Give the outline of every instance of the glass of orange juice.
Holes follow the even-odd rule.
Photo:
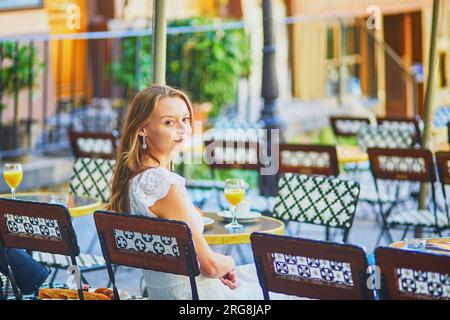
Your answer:
[[[3,173],[4,179],[7,184],[10,188],[11,190],[12,198],[15,199],[15,192],[17,188],[20,184],[22,180],[23,176],[23,172],[22,165],[17,163],[11,164],[6,163],[8,164],[5,164]]]
[[[244,227],[237,222],[236,215],[236,209],[240,202],[244,199],[246,191],[245,192],[246,186],[245,182],[241,179],[227,179],[225,182],[225,188],[224,193],[227,200],[231,204],[232,222],[224,226],[228,229],[234,230],[239,229]]]

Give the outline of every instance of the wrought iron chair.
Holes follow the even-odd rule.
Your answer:
[[[387,300],[450,300],[450,256],[438,254],[409,250],[384,247],[380,247],[375,250],[376,263],[381,273],[381,298]]]
[[[278,191],[273,212],[273,217],[286,221],[293,221],[323,226],[326,227],[326,239],[329,240],[329,229],[334,228],[343,231],[343,242],[347,241],[350,229],[352,225],[354,216],[356,209],[360,187],[358,182],[343,180],[332,177],[301,175],[288,173],[283,175],[279,180],[278,187]]]
[[[405,131],[409,133],[412,138],[413,142],[413,147],[420,147],[422,144],[422,129],[421,131],[422,122],[421,118],[417,115],[414,117],[402,117],[398,116],[380,117],[377,118],[377,122],[378,126],[386,128],[396,129],[400,129]]]
[[[116,301],[120,299],[116,285],[112,264],[189,276],[193,300],[198,300],[198,293],[195,278],[200,272],[191,232],[188,225],[184,222],[141,216],[132,216],[128,214],[122,214],[105,211],[95,211],[94,218],[97,230],[111,283]]]
[[[116,160],[86,158],[79,158],[74,163],[72,175],[70,181],[70,190],[72,194],[82,196],[88,196],[101,199],[103,203],[108,203],[110,199],[110,189],[112,178],[116,164]]]
[[[76,159],[77,158],[90,158],[111,159],[115,159],[116,155],[118,137],[116,133],[102,132],[74,131],[70,131],[69,135],[72,151]]]
[[[0,248],[8,266],[9,272],[8,277],[10,280],[17,299],[21,299],[21,294],[15,282],[14,277],[9,264],[5,248],[15,248],[24,249],[28,251],[33,251],[33,258],[37,261],[47,266],[52,267],[45,259],[39,259],[39,257],[44,257],[49,258],[66,268],[72,265],[79,267],[81,272],[97,270],[104,267],[104,262],[101,257],[95,258],[91,256],[81,256],[76,235],[71,222],[70,214],[65,206],[54,204],[50,204],[7,199],[0,198]],[[84,299],[81,287],[81,280],[85,280],[83,275],[80,280],[80,288],[78,291],[80,299]],[[102,261],[103,265],[99,266],[97,263]]]
[[[259,281],[265,300],[270,300],[269,291],[314,299],[373,299],[374,295],[366,286],[368,264],[365,252],[363,248],[352,245],[334,243],[260,233],[252,233],[251,238],[252,248]]]
[[[450,152],[437,152],[435,155],[438,172],[439,180],[441,185],[444,203],[444,208],[441,210],[444,211],[447,216],[448,222],[449,222],[448,226],[450,231],[450,214],[447,196],[446,186],[450,184],[450,170],[449,166],[450,156]]]
[[[432,210],[418,208],[417,199],[411,198],[411,201],[403,201],[397,202],[387,210],[383,210],[381,201],[379,201],[379,213],[383,222],[381,233],[377,241],[377,246],[385,233],[389,242],[394,241],[388,229],[399,227],[404,229],[403,239],[411,227],[415,228],[419,227],[439,234],[446,228],[448,223],[446,214],[437,211],[435,188],[434,184],[436,180],[435,169],[432,155],[430,151],[422,149],[418,150],[412,149],[391,149],[369,148],[368,151],[372,174],[375,180],[375,184],[378,195],[380,180],[386,183],[400,184],[405,183],[409,184],[414,183],[430,183],[431,187],[432,203]]]
[[[362,128],[370,125],[370,120],[367,118],[358,117],[340,116],[330,116],[330,123],[334,134],[337,138],[346,137],[355,137]]]

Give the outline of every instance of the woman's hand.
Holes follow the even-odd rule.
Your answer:
[[[227,286],[232,289],[236,289],[237,287],[237,277],[234,271],[235,270],[233,270],[229,272],[224,276],[219,278],[223,284]]]

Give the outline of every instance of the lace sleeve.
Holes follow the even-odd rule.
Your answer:
[[[138,201],[147,209],[152,206],[159,200],[166,196],[172,184],[179,185],[184,185],[183,179],[178,178],[182,178],[164,169],[158,168],[154,169],[149,169],[143,172],[136,180],[136,184],[134,190],[134,198]]]

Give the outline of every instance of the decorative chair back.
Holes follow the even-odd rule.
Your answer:
[[[79,158],[74,163],[72,175],[70,181],[70,190],[72,194],[82,196],[90,196],[101,200],[105,203],[108,203],[110,199],[110,190],[112,178],[116,164],[115,160],[84,158]]]
[[[5,248],[15,248],[24,249],[28,251],[37,251],[68,256],[71,258],[72,265],[77,266],[76,258],[80,253],[76,235],[71,221],[71,217],[67,207],[61,205],[0,198],[0,245],[3,249],[3,255],[7,258]],[[80,299],[83,299],[83,295],[82,290],[79,290]],[[9,276],[13,283],[14,279],[12,272]]]
[[[128,214],[122,214],[105,211],[95,211],[94,218],[103,254],[116,299],[120,299],[116,287],[114,274],[111,264],[123,265],[130,267],[152,270],[188,276],[190,279],[193,299],[198,299],[198,294],[195,279],[200,273],[191,232],[188,225],[184,222],[140,216],[132,216]]]
[[[422,142],[422,138],[421,129],[420,125],[422,121],[419,116],[411,117],[381,117],[377,118],[377,124],[382,127],[394,129],[400,129],[405,131],[409,133],[413,140],[414,146],[421,146]]]
[[[367,118],[354,117],[340,116],[330,116],[330,121],[335,137],[345,137],[356,136],[359,131],[364,127],[370,125],[370,120]]]
[[[363,150],[367,150],[367,148],[380,148],[403,149],[408,149],[412,148],[414,143],[413,138],[408,130],[400,128],[392,128],[380,126],[376,127],[367,126],[367,127],[362,128],[358,135],[358,142],[360,146]]]
[[[373,299],[373,294],[369,290],[366,285],[368,264],[365,253],[362,248],[352,245],[334,243],[260,233],[252,233],[251,238],[251,243],[259,280],[265,300],[269,300],[269,291],[315,299]]]
[[[348,232],[352,225],[360,189],[359,182],[343,180],[332,177],[316,176],[292,174],[287,173],[280,178],[278,185],[278,191],[273,212],[274,217],[288,221],[293,221],[312,224],[341,229],[345,230],[344,237],[345,242],[348,235]]]
[[[75,158],[92,158],[111,159],[115,159],[116,155],[118,137],[112,133],[104,132],[90,132],[84,131],[80,132],[74,131],[70,131],[69,134],[71,146]]]
[[[330,176],[339,176],[339,169],[337,157],[336,147],[332,146],[314,145],[279,144],[279,173],[289,173],[310,174]]]
[[[382,299],[391,300],[428,300],[437,299],[450,300],[450,256],[402,249],[397,249],[385,247],[378,247],[375,251],[375,258],[381,273],[381,295]]]

